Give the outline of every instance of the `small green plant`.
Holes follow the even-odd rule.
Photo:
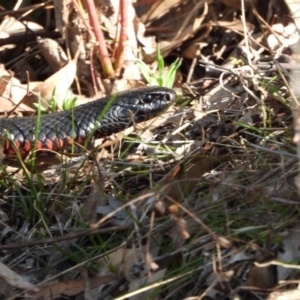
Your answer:
[[[77,97],[69,97],[71,96],[70,94],[66,95],[66,97],[63,101],[62,105],[60,105],[60,102],[55,95],[55,90],[54,88],[52,95],[52,97],[49,102],[49,110],[52,111],[57,111],[57,108],[64,110],[68,110],[69,109],[74,108],[77,100]],[[40,102],[32,104],[37,111],[40,110],[42,114],[43,113],[46,113],[48,110],[48,108],[45,108]]]
[[[36,111],[41,111],[39,112],[46,113],[47,111],[47,109],[40,103],[33,103],[33,106]]]
[[[156,86],[162,86],[170,88],[172,88],[174,83],[176,72],[180,66],[182,61],[178,58],[171,64],[169,69],[166,73],[164,70],[165,64],[164,65],[164,60],[160,52],[160,48],[158,43],[156,55],[157,53],[157,60],[158,68],[157,72],[154,71],[150,69],[148,65],[147,65],[142,61],[138,59],[137,58],[137,62],[142,73],[147,82],[151,85]]]
[[[67,110],[68,109],[74,108],[77,101],[77,97],[72,97],[74,98],[66,99],[64,100],[63,105],[63,110]]]

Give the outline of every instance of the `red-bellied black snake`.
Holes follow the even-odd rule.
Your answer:
[[[23,156],[33,149],[34,144],[36,149],[44,149],[59,150],[74,142],[83,143],[89,136],[94,135],[98,137],[104,137],[123,130],[134,123],[145,121],[155,117],[167,107],[175,98],[176,94],[172,89],[161,87],[142,87],[135,89],[121,92],[113,96],[101,98],[91,102],[76,107],[71,109],[46,115],[41,115],[39,120],[35,117],[25,117],[0,119],[0,137],[3,142],[5,155],[10,155],[15,153],[11,143],[12,141]],[[38,134],[35,139],[36,131]]]

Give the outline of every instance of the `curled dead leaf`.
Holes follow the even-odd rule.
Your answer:
[[[51,100],[54,96],[57,102],[58,108],[62,109],[63,105],[63,101],[69,96],[69,89],[74,80],[76,73],[77,68],[75,62],[69,62],[66,66],[41,83],[32,90],[32,95],[26,96],[22,103],[24,103],[31,107],[34,103],[38,103],[40,98],[41,103],[44,108],[48,108]]]
[[[85,284],[84,279],[80,278],[78,279],[61,282],[59,282],[40,290],[39,292],[32,294],[30,298],[37,300],[37,299],[50,300],[59,298],[62,295],[73,296],[79,294],[85,290]],[[91,289],[95,288],[108,283],[117,279],[117,277],[113,276],[105,276],[103,277],[92,277],[88,279]]]

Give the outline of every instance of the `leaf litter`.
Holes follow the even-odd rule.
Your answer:
[[[146,62],[154,72],[159,68],[156,57],[158,42],[167,67],[177,58],[183,59],[174,84],[178,96],[175,104],[156,119],[137,124],[114,136],[94,141],[86,147],[79,146],[71,156],[69,151],[51,156],[43,154],[36,161],[2,158],[0,180],[1,286],[6,287],[1,293],[4,298],[73,299],[78,296],[90,299],[188,299],[223,299],[227,297],[243,299],[297,299],[298,295],[298,207],[299,202],[298,153],[295,143],[299,143],[297,88],[299,54],[295,45],[299,41],[296,4],[282,1],[209,1],[196,3],[188,1],[137,2],[128,8],[128,15],[120,17],[121,6],[104,4],[96,8],[106,30],[105,37],[113,74],[105,79],[103,62],[99,57],[99,43],[84,9],[75,1],[56,1],[48,11],[55,18],[47,25],[45,3],[6,7],[1,13],[0,57],[2,63],[0,77],[1,113],[3,117],[34,114],[33,104],[40,97],[46,108],[55,99],[54,111],[61,109],[63,99],[76,96],[78,104],[118,91],[143,85],[143,77],[136,62],[137,58]],[[22,51],[18,49],[20,38],[24,40]],[[123,28],[127,22],[127,41]]]

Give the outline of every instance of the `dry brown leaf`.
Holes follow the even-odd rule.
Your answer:
[[[298,223],[288,230],[288,233],[282,242],[283,246],[283,251],[278,252],[277,257],[278,260],[285,263],[290,263],[297,260],[299,258],[300,236],[300,223]],[[278,280],[286,280],[293,272],[293,268],[288,268],[285,266],[278,265],[277,268],[277,274]]]
[[[22,290],[32,290],[38,292],[40,289],[36,287],[30,283],[26,281],[23,277],[19,275],[15,272],[2,263],[0,261],[0,278],[9,284],[9,285]]]
[[[52,184],[61,180],[61,177],[67,175],[68,179],[76,177],[78,181],[82,178],[86,178],[86,175],[89,171],[89,164],[85,156],[75,157],[70,159],[69,157],[60,155],[61,156],[53,156],[48,158],[48,166],[45,170],[42,174],[45,184]],[[39,161],[45,159],[42,157],[37,159]],[[62,163],[64,164],[62,169]]]
[[[182,164],[182,170],[185,170],[182,175],[178,176],[174,181],[178,180],[178,183],[175,185],[171,185],[170,190],[166,194],[167,198],[169,197],[175,200],[182,197],[182,195],[189,195],[198,183],[198,179],[202,177],[206,172],[208,172],[216,161],[217,158],[213,157],[206,157],[195,155],[187,162],[183,162],[183,164],[187,163],[185,168]],[[169,182],[168,177],[165,183]]]
[[[185,58],[190,59],[192,60],[196,58],[200,58],[201,50],[202,46],[203,48],[204,46],[204,43],[198,42],[200,43],[194,43],[190,45],[185,49],[183,50],[182,55]],[[206,47],[208,45],[206,44],[205,44]]]
[[[131,224],[133,223],[131,219],[129,217],[128,219],[128,214],[124,209],[120,210],[119,211],[118,209],[125,204],[118,201],[114,199],[110,198],[109,197],[107,205],[97,205],[95,212],[96,212],[104,216],[108,215],[108,214],[112,213],[117,210],[117,211],[114,215],[113,219],[114,223],[120,224],[124,224],[124,222],[127,224]]]
[[[85,288],[84,280],[81,278],[79,279],[66,281],[64,282],[59,282],[43,289],[36,293],[32,293],[30,299],[35,299],[35,300],[39,299],[48,300],[56,299],[63,295],[72,296],[76,295],[83,292]],[[90,287],[93,289],[105,284],[110,283],[118,278],[114,276],[106,276],[104,277],[93,277],[89,278]]]
[[[5,97],[0,96],[0,101],[1,105],[0,110],[2,113],[6,113],[10,111],[11,111],[11,110],[14,106],[11,102],[10,100]]]
[[[123,273],[126,279],[130,281],[132,279],[131,268],[136,262],[141,260],[141,250],[137,249],[131,249],[119,248],[121,249],[117,249],[114,253],[109,254],[109,261],[112,265],[118,274],[119,274]]]
[[[32,90],[32,95],[25,97],[23,103],[28,105],[28,106],[32,107],[33,103],[38,103],[40,98],[41,103],[44,108],[48,108],[51,99],[55,96],[59,108],[62,109],[63,102],[66,98],[70,98],[69,89],[76,75],[76,70],[77,68],[75,62],[69,62],[66,66],[54,74],[43,82],[37,86]]]
[[[248,283],[249,286],[254,287],[265,289],[272,288],[275,282],[275,277],[274,279],[275,274],[274,271],[273,266],[263,267],[259,267],[254,265],[249,272]]]
[[[96,222],[97,218],[97,212],[96,208],[99,206],[107,204],[106,203],[107,198],[105,195],[104,191],[105,189],[104,184],[104,180],[103,175],[100,170],[95,166],[93,170],[93,182],[91,188],[91,190],[87,198],[83,204],[82,203],[81,209],[82,215],[84,220],[90,222],[88,223],[92,223]]]
[[[182,19],[178,21],[179,16],[176,23],[176,17],[174,20],[174,15],[168,16],[172,18],[169,24],[173,24],[171,36],[173,37],[168,40],[164,40],[160,42],[160,49],[163,56],[167,56],[169,53],[180,45],[185,41],[196,33],[204,29],[205,33],[205,37],[210,32],[209,28],[212,29],[211,23],[202,24],[208,12],[208,6],[207,2],[200,2],[195,5],[191,8],[189,7],[184,9],[193,9],[185,12],[186,18]],[[144,60],[148,62],[154,61],[156,58],[156,43],[146,40],[147,46],[142,48],[145,54]],[[202,14],[200,16],[194,12],[198,10],[204,7]],[[172,2],[172,7],[174,5]],[[164,26],[163,24],[160,25]]]
[[[242,21],[240,20],[236,20],[232,21],[222,21],[214,22],[213,25],[229,29],[230,30],[232,30],[242,32],[244,31],[244,25]],[[247,22],[245,23],[246,25],[247,31],[251,31],[254,30],[255,26],[252,24]]]
[[[132,292],[133,295],[132,295],[127,299],[132,300],[138,300],[149,299],[150,295],[151,295],[152,289],[147,289],[146,291],[140,292],[137,290],[143,286],[159,280],[162,279],[165,274],[166,270],[167,269],[162,269],[158,271],[153,273],[152,273],[150,277],[144,277],[136,279],[131,281],[129,285],[129,292]],[[153,299],[153,298],[154,297],[150,298]]]
[[[105,194],[104,196],[103,190],[105,189],[100,188],[97,183],[93,182],[92,186],[91,191],[88,196],[84,203],[82,204],[81,211],[83,219],[84,220],[93,223],[97,221],[97,214],[96,207],[100,205],[103,205],[103,202],[106,201]]]
[[[164,0],[160,1],[153,1],[150,8],[145,11],[139,18],[144,24],[160,18],[167,13],[170,9],[175,7],[182,3],[182,0],[175,0],[173,1]]]
[[[21,84],[19,79],[15,78],[13,73],[9,73],[4,67],[3,65],[0,65],[0,91],[1,99],[0,103],[1,103],[0,111],[6,112],[10,111],[15,108],[15,105],[19,104],[19,103],[27,93],[27,90],[33,89],[37,83],[31,82],[27,85]],[[32,110],[22,103],[18,107],[16,111],[29,110]]]
[[[224,237],[220,236],[217,239],[217,243],[218,241],[219,245],[227,249],[231,247],[232,247],[232,245],[231,241]]]
[[[24,32],[29,29],[32,31],[37,32],[44,29],[43,28],[43,27],[37,23],[33,22],[30,22],[20,21],[15,18],[11,16],[7,16],[3,21],[0,26],[1,38],[4,38],[16,33]]]
[[[140,269],[141,261],[143,265],[143,258],[147,259],[145,262],[150,270],[155,270],[159,267],[154,261],[152,257],[155,257],[158,253],[160,249],[159,243],[162,242],[162,238],[159,234],[156,237],[157,244],[151,243],[149,250],[145,245],[142,249],[138,248],[120,248],[115,251],[107,256],[109,264],[105,261],[104,263],[102,258],[101,261],[103,266],[101,269],[101,275],[106,275],[110,274],[111,265],[117,274],[121,274],[129,281],[134,281],[137,277],[136,268]],[[143,270],[139,270],[139,277],[147,277],[148,271],[143,268]],[[143,257],[145,253],[145,257]]]
[[[13,77],[8,74],[7,75],[3,74],[2,76],[1,74],[0,81],[0,95],[2,95],[3,96],[7,87],[8,84],[11,79]],[[3,66],[2,64],[1,67]]]
[[[204,4],[204,10],[201,16],[195,18],[192,24],[186,25],[188,24],[184,24],[187,26],[182,26],[175,36],[172,40],[171,42],[162,42],[161,45],[161,51],[163,56],[167,56],[172,50],[176,48],[193,35],[197,32],[204,28],[206,37],[209,32],[209,28],[212,29],[211,23],[206,24],[202,24],[208,12],[208,6],[206,2]],[[198,5],[202,2],[197,2],[199,3]]]
[[[300,298],[300,289],[294,289],[296,290],[291,290],[282,292],[278,291],[273,292],[268,296],[267,300],[299,300]]]
[[[175,224],[172,228],[171,235],[173,242],[173,251],[174,249],[176,250],[181,248],[185,243],[186,239],[190,238],[190,234],[187,227],[187,222],[182,218],[173,217],[172,219],[175,220]]]

